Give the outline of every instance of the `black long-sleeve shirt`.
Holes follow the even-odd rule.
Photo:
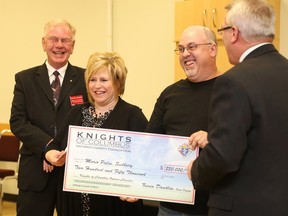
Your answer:
[[[216,78],[207,81],[196,83],[191,83],[188,79],[179,81],[167,87],[158,98],[146,130],[147,132],[154,133],[174,135],[185,136],[189,136],[193,133],[202,130],[207,131],[208,123],[208,117],[210,98],[214,82]],[[196,191],[195,204],[193,205],[164,202],[161,202],[161,205],[172,210],[193,214],[208,214],[207,202],[208,198],[208,193],[201,191]]]

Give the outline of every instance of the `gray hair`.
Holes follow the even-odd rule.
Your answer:
[[[227,25],[236,26],[245,40],[249,42],[254,42],[260,39],[269,37],[269,38],[273,39],[275,34],[274,24],[275,20],[275,13],[273,7],[265,0],[234,0],[233,2],[225,7],[228,10],[226,20]]]
[[[43,37],[46,37],[47,35],[47,33],[51,27],[57,26],[60,25],[64,25],[66,26],[71,30],[72,34],[72,39],[75,40],[76,29],[67,21],[63,19],[56,19],[49,21],[44,27],[44,33]]]
[[[195,25],[193,25],[188,27],[182,32],[184,33],[188,31],[195,30],[203,31],[208,40],[209,43],[216,44],[217,46],[217,39],[215,33],[209,28],[205,26]]]

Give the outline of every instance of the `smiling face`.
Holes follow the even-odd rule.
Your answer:
[[[217,53],[217,49],[215,44],[211,43],[208,39],[203,29],[199,28],[192,28],[183,32],[179,41],[179,47],[185,47],[184,52],[179,54],[179,60],[182,67],[188,79],[192,82],[200,82],[206,80],[210,77],[212,72],[215,73],[215,58]],[[191,45],[196,44],[196,47],[187,51],[186,47]]]
[[[53,68],[58,69],[64,66],[68,61],[70,56],[73,52],[75,42],[74,39],[72,30],[65,24],[62,23],[57,25],[52,26],[48,29],[47,30],[45,37],[42,38],[42,45],[43,49],[46,53],[48,62]]]
[[[93,99],[96,109],[100,107],[102,108],[102,109],[106,107],[107,108],[112,107],[117,103],[118,99],[118,89],[115,84],[114,84],[112,79],[109,75],[108,69],[106,68],[102,68],[95,74],[91,75],[91,76],[88,82],[88,90],[90,95]]]

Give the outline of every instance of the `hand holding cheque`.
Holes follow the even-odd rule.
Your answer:
[[[48,151],[45,155],[45,157],[52,165],[57,166],[63,166],[65,164],[66,158],[66,149],[62,151],[54,150],[52,150]]]

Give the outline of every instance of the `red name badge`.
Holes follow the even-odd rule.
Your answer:
[[[70,100],[71,106],[73,106],[79,104],[83,104],[84,103],[83,98],[83,96],[81,95],[77,95],[75,96],[70,96]]]

